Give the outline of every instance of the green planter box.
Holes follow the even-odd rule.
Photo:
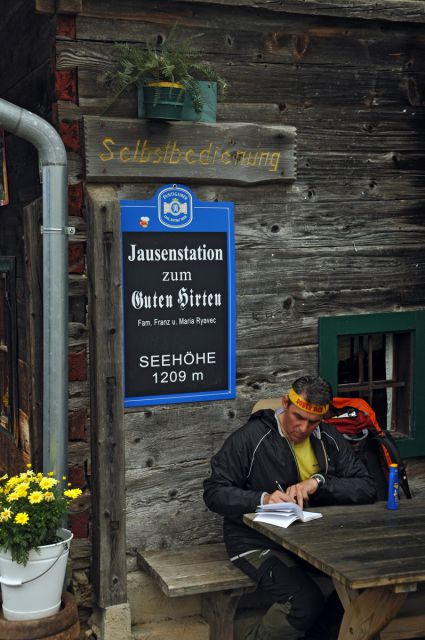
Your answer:
[[[202,93],[205,99],[205,103],[201,112],[197,113],[194,109],[190,97],[186,94],[181,114],[178,119],[184,121],[190,121],[205,122],[209,123],[216,122],[217,100],[217,83],[210,81],[198,81]],[[138,118],[144,118],[149,117],[146,112],[143,82],[140,82],[137,87],[138,107]],[[175,119],[177,118],[167,118],[165,110],[165,115],[160,117],[164,119]]]

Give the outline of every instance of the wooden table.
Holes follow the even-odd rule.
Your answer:
[[[338,640],[370,640],[394,619],[409,592],[416,591],[418,583],[425,582],[425,497],[417,497],[408,501],[402,501],[398,511],[389,511],[382,502],[371,505],[321,507],[312,510],[322,513],[323,517],[306,523],[296,522],[286,529],[253,521],[254,514],[246,514],[243,519],[247,525],[257,530],[333,578],[338,593],[345,609]],[[401,639],[425,637],[425,616],[418,616],[415,623],[422,631],[412,631],[406,618],[394,636],[385,633],[382,637]],[[395,620],[390,626],[395,627]]]

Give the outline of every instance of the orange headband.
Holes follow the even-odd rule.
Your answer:
[[[302,398],[292,387],[288,393],[289,400],[295,405],[304,410],[308,412],[313,413],[320,415],[324,415],[329,409],[329,403],[323,406],[314,404],[308,402],[303,398]]]

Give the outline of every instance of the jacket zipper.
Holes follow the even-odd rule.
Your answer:
[[[301,480],[300,472],[298,462],[295,454],[292,447],[287,438],[285,434],[283,434],[284,437],[288,447],[289,447],[291,453],[295,463],[297,471],[298,477],[298,482],[302,481]]]
[[[328,458],[327,453],[322,440],[320,440],[323,451],[325,463],[325,475],[327,474],[328,470]]]

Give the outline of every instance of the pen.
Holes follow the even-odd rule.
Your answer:
[[[279,490],[280,491],[283,493],[285,493],[285,492],[279,482],[276,479],[275,483],[277,487]]]

